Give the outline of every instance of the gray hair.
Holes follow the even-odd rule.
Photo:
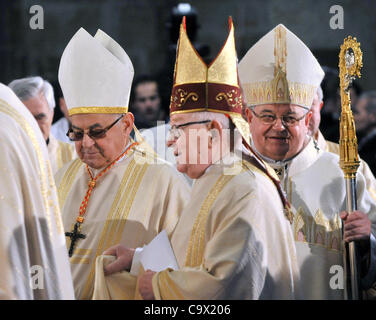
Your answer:
[[[229,129],[230,127],[230,122],[226,115],[222,113],[211,112],[205,111],[201,111],[203,112],[195,112],[190,114],[190,115],[194,120],[195,121],[214,120],[218,121],[222,126],[225,129]]]
[[[55,108],[56,104],[54,96],[54,90],[51,84],[46,80],[38,76],[30,77],[18,79],[12,81],[7,85],[11,88],[21,101],[24,101],[37,96],[42,92],[45,97],[51,110]]]
[[[233,135],[235,132],[235,127],[231,120],[224,114],[223,113],[211,112],[207,111],[204,111],[200,112],[196,112],[190,113],[190,115],[193,119],[194,121],[215,120],[219,122],[222,126],[223,129],[229,129],[230,148],[233,140],[234,144],[234,145],[232,149],[239,149],[241,146],[241,142],[242,142],[240,134],[235,136],[235,139]]]

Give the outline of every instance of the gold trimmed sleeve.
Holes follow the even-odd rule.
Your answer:
[[[178,286],[170,277],[169,274],[173,270],[169,268],[161,272],[155,274],[152,279],[152,283],[154,295],[157,300],[184,300],[185,298]]]

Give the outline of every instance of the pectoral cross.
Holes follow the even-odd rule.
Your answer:
[[[72,231],[70,232],[65,232],[65,236],[70,238],[71,242],[69,250],[69,256],[70,258],[73,254],[75,245],[76,245],[76,241],[80,239],[85,239],[86,237],[86,235],[80,233],[80,223],[78,222],[76,222]]]

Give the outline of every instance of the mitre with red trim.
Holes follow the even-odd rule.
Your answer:
[[[233,122],[245,140],[249,143],[249,128],[248,124],[242,117],[243,97],[239,82],[237,66],[237,56],[235,47],[234,28],[231,17],[229,19],[229,34],[225,43],[218,55],[209,65],[206,64],[193,46],[188,37],[184,16],[180,29],[180,35],[177,48],[174,76],[174,80],[171,98],[170,109],[170,115],[177,114],[195,112],[216,112],[226,114]]]

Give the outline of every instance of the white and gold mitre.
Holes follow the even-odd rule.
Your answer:
[[[281,23],[264,36],[254,45],[249,50],[240,62],[238,69],[240,81],[244,91],[245,100],[248,105],[273,104],[294,104],[309,108],[311,107],[313,101],[314,95],[324,76],[324,72],[317,60],[306,45],[295,35],[283,25]]]
[[[126,113],[128,109],[129,97],[134,74],[134,70],[131,60],[121,46],[105,33],[99,29],[93,38],[85,29],[80,28],[69,42],[64,51],[60,62],[59,71],[59,82],[63,92],[70,115],[76,114],[101,113]]]

